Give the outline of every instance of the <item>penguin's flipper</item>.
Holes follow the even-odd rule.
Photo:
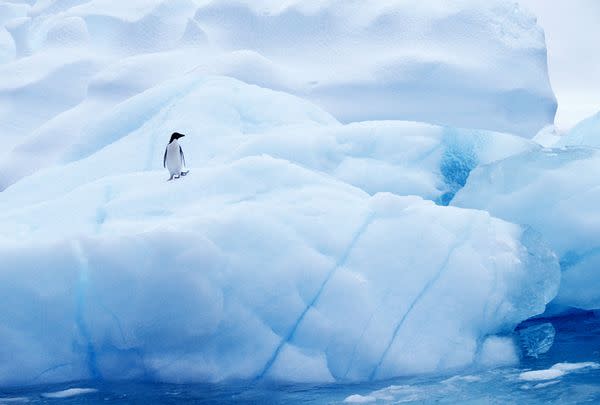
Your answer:
[[[184,153],[183,152],[181,146],[179,146],[181,159],[182,159],[182,164],[183,162],[182,166],[184,167],[186,166],[185,161]]]
[[[166,162],[167,152],[167,148],[165,148],[165,150],[163,160],[163,168],[166,168]]]

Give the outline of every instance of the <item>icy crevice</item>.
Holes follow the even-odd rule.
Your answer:
[[[353,236],[348,245],[336,263],[327,274],[314,296],[301,313],[290,330],[283,339],[279,343],[260,373],[257,375],[256,380],[260,380],[264,378],[270,370],[277,359],[284,346],[292,341],[299,327],[310,309],[314,308],[330,280],[339,268],[343,267],[346,263],[352,251],[375,217],[375,213],[370,212]]]
[[[85,319],[85,313],[87,305],[87,299],[89,279],[89,262],[82,248],[80,241],[76,240],[72,242],[72,250],[79,264],[79,278],[76,290],[76,306],[75,323],[80,335],[84,341],[84,346],[86,354],[86,359],[87,367],[91,377],[95,379],[101,379],[102,377],[100,370],[97,363],[97,353],[93,343],[92,337]]]
[[[113,190],[111,185],[107,184],[104,189],[104,196],[103,201],[96,210],[96,233],[100,233],[102,227],[106,221],[108,214],[106,207],[113,197]]]
[[[381,303],[374,312],[371,313],[369,318],[362,329],[361,333],[356,341],[351,353],[349,362],[347,367],[343,375],[343,379],[346,379],[351,369],[354,364],[358,350],[359,345],[362,343],[364,336],[370,326],[373,319],[375,315],[379,310],[381,306]],[[386,296],[387,298],[387,293]]]
[[[465,185],[472,170],[477,166],[479,162],[472,143],[463,141],[461,142],[457,139],[458,133],[453,129],[447,128],[444,141],[445,147],[440,164],[439,169],[448,190],[436,200],[436,203],[443,206],[448,206],[454,197]]]
[[[43,378],[43,376],[53,371],[66,367],[73,365],[70,363],[62,363],[51,367],[49,367],[43,370],[37,375],[30,380],[26,385],[33,385]]]
[[[376,377],[378,372],[402,327],[414,308],[436,283],[445,271],[455,251],[465,243],[470,235],[470,226],[465,232],[461,233],[462,237],[449,250],[448,254],[444,259],[436,274],[426,283],[416,297],[413,299],[408,308],[395,327],[391,337],[369,377],[369,381],[373,381]]]

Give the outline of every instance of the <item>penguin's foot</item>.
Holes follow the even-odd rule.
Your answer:
[[[179,174],[182,176],[186,176],[189,172],[189,170],[184,170],[186,171],[183,171]]]
[[[175,175],[174,177],[175,179],[179,179],[180,177],[180,175]]]
[[[169,179],[166,181],[170,181],[173,180],[174,176],[175,175],[171,175]]]

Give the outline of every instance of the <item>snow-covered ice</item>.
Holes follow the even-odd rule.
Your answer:
[[[580,149],[553,152],[569,170],[542,171],[554,162],[522,167],[523,159],[542,161],[551,154],[529,139],[552,121],[557,106],[548,81],[543,33],[532,17],[510,2],[462,0],[451,4],[428,0],[408,8],[404,0],[382,2],[312,1],[74,0],[0,3],[0,191],[0,295],[7,310],[0,313],[0,386],[105,378],[182,382],[273,379],[301,382],[361,381],[424,373],[439,373],[466,367],[487,368],[517,363],[518,349],[512,331],[520,322],[543,312],[559,289],[559,262],[542,237],[558,252],[564,268],[560,300],[583,307],[599,305],[591,288],[574,298],[574,291],[594,278],[594,248],[568,238],[582,237],[571,208],[590,206],[596,151]],[[510,165],[506,178],[518,184],[550,176],[539,188],[527,187],[526,198],[564,186],[582,200],[566,206],[559,228],[548,228],[547,219],[562,212],[539,210],[531,217],[518,217],[530,199],[516,199],[509,213],[481,203],[482,210],[447,206],[459,191],[456,204],[476,205],[483,186],[497,199],[505,189],[480,182],[484,172]],[[164,146],[173,130],[187,134],[181,142],[191,174],[170,184],[161,163]],[[564,262],[582,255],[566,273]],[[536,219],[540,233],[526,227]]]
[[[425,121],[445,126],[477,128],[515,133],[530,138],[542,127],[553,122],[556,103],[548,81],[543,33],[533,17],[514,4],[497,1],[483,3],[469,0],[448,4],[430,0],[420,2],[418,6],[406,7],[403,0],[390,1],[382,4],[331,0],[306,3],[301,1],[271,2],[167,0],[140,0],[125,2],[100,0],[84,1],[0,2],[0,77],[11,79],[0,80],[0,134],[4,147],[0,154],[1,175],[0,189],[19,178],[14,169],[21,168],[27,173],[62,161],[64,145],[95,130],[99,119],[118,109],[122,102],[161,83],[192,71],[200,74],[225,75],[264,87],[292,93],[313,101],[343,122],[382,119],[395,119]]]
[[[198,9],[194,19],[218,48],[229,52],[226,74],[269,87],[275,86],[311,99],[344,122],[380,119],[407,119],[454,126],[481,128],[513,132],[530,138],[546,124],[552,123],[556,107],[547,74],[544,36],[535,19],[513,2],[494,1],[486,2],[467,0],[451,3],[427,0],[415,4],[404,0],[369,2],[331,0],[307,2],[296,0],[281,2],[265,0],[252,3],[238,0],[223,2],[213,1]]]
[[[299,381],[315,381],[378,379],[400,374],[440,371],[478,362],[481,337],[509,331],[522,320],[542,312],[558,287],[558,267],[554,257],[519,227],[490,217],[486,212],[439,206],[420,198],[366,193],[331,177],[268,156],[244,158],[228,164],[195,169],[184,179],[171,185],[160,171],[132,172],[85,182],[41,201],[30,200],[36,176],[28,178],[31,188],[12,187],[3,192],[3,212],[0,218],[1,294],[11,307],[20,306],[24,311],[3,313],[1,382],[51,381],[102,376],[121,378],[150,376],[169,381],[216,381],[229,378],[271,378]],[[68,166],[48,172],[44,182],[58,183],[72,168]],[[481,358],[489,359],[486,343]]]
[[[166,136],[175,128],[191,135],[183,140],[188,162],[197,165],[207,165],[233,161],[242,157],[265,154],[291,161],[310,169],[325,172],[372,194],[383,190],[403,195],[415,195],[445,203],[463,186],[470,172],[476,165],[487,163],[534,148],[535,144],[516,136],[479,130],[457,129],[429,124],[397,121],[355,123],[343,125],[326,112],[306,101],[287,94],[245,84],[234,79],[191,73],[157,86],[122,103],[116,108],[92,121],[83,135],[70,137],[68,133],[57,134],[55,130],[42,132],[20,146],[0,166],[0,180],[7,184],[47,164],[64,164],[77,161],[98,151],[93,159],[73,164],[77,169],[65,172],[61,186],[69,185],[71,178],[95,178],[121,172],[159,169]],[[55,190],[58,186],[37,180]],[[37,188],[35,194],[38,198],[42,195]],[[40,154],[41,146],[46,152]]]

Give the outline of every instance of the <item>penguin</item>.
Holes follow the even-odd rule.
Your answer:
[[[170,140],[165,150],[163,160],[163,167],[165,167],[169,170],[170,176],[169,181],[175,178],[176,179],[187,174],[190,170],[184,170],[185,164],[185,158],[182,149],[177,140],[185,136],[186,135],[175,132],[171,136]]]

